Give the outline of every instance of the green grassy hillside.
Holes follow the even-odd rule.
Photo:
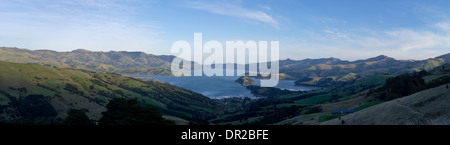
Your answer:
[[[0,62],[0,120],[14,120],[26,118],[36,121],[43,120],[60,120],[66,118],[68,109],[83,109],[91,119],[95,120],[101,118],[101,112],[105,111],[104,106],[113,98],[121,97],[130,98],[137,98],[142,103],[156,107],[165,114],[186,118],[204,116],[212,111],[218,105],[216,101],[210,99],[200,94],[164,83],[155,81],[144,81],[130,77],[112,73],[96,73],[50,67],[34,64],[23,64],[4,62]],[[47,114],[42,114],[42,112],[50,112]]]

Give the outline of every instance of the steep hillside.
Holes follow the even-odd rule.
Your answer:
[[[449,87],[450,77],[450,64],[445,64],[427,72],[425,71],[412,75],[401,75],[391,79],[388,79],[386,85],[376,90],[375,91],[375,95],[377,91],[382,92],[377,98],[387,100],[388,101],[363,110],[340,117],[341,119],[336,119],[325,122],[323,124],[387,124],[450,124],[450,113],[448,104],[450,103],[450,91]]]
[[[373,106],[363,110],[321,123],[323,125],[338,125],[342,124],[349,125],[449,125],[450,123],[450,102],[450,90],[446,87],[450,84],[446,84],[435,88],[429,89],[404,97]]]
[[[448,104],[450,100],[450,91],[448,87],[450,80],[450,68],[448,63],[427,71],[421,71],[417,73],[404,74],[394,77],[386,78],[386,82],[383,86],[375,85],[363,91],[356,91],[356,95],[350,95],[354,97],[345,97],[334,102],[321,103],[314,105],[321,110],[311,114],[304,114],[281,121],[275,124],[367,124],[450,124],[450,121],[445,119],[448,117]],[[332,113],[335,112],[350,111],[350,114],[344,113]],[[318,96],[313,96],[312,98],[323,97]]]
[[[96,73],[50,67],[34,64],[23,64],[4,62],[0,62],[0,120],[15,120],[23,118],[31,119],[35,121],[56,120],[60,120],[66,117],[68,109],[83,109],[91,119],[99,119],[101,116],[101,112],[105,111],[104,106],[113,98],[121,97],[132,98],[137,98],[142,103],[156,107],[165,114],[183,117],[199,117],[207,115],[217,107],[217,102],[197,93],[165,83],[154,81],[144,81],[130,77],[112,73]]]

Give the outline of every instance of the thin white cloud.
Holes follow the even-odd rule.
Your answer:
[[[332,37],[332,39],[334,39],[347,38],[347,35],[345,33],[341,32],[336,29],[327,29],[322,31],[327,34],[327,35]]]
[[[267,10],[271,10],[271,7],[266,5],[257,5],[261,8]]]
[[[352,48],[346,46],[315,43],[299,43],[295,45],[283,45],[279,47],[284,48],[285,52],[280,52],[282,58],[293,58],[297,59],[314,58],[326,58],[333,57],[338,58],[344,60],[354,60],[365,59],[373,57],[380,55],[386,55],[394,58],[400,60],[410,60],[408,59],[421,60],[431,58],[442,55],[449,52],[440,51],[429,49],[424,49],[413,51],[403,51],[396,49],[366,49],[368,50]]]
[[[382,31],[371,30],[365,29],[351,33],[347,32],[344,34],[345,31],[336,29],[326,29],[319,33],[312,34],[310,39],[308,41],[296,42],[291,40],[282,46],[281,46],[285,51],[281,53],[289,57],[296,57],[293,55],[297,53],[297,57],[306,58],[312,58],[335,57],[350,60],[364,59],[369,57],[373,57],[377,55],[385,55],[399,59],[426,59],[449,53],[450,53],[450,31],[445,31],[449,25],[447,22],[440,22],[435,24],[429,25],[432,27],[425,29],[406,29],[406,28]],[[341,39],[335,39],[340,35],[345,35],[345,37],[338,37]]]
[[[397,30],[389,32],[386,32],[390,38],[394,38],[390,41],[386,41],[391,43],[397,43],[397,48],[399,48],[403,51],[407,51],[415,49],[421,49],[437,47],[448,47],[449,45],[448,41],[449,37],[448,35],[442,35],[438,34],[428,31],[423,31],[404,29],[400,29],[402,30]],[[395,40],[395,42],[392,42],[392,40]]]
[[[440,22],[433,25],[434,26],[439,29],[445,31],[450,31],[450,22]]]
[[[0,4],[0,28],[0,41],[1,45],[6,46],[19,47],[33,49],[50,49],[60,51],[67,51],[79,48],[100,51],[118,50],[141,51],[150,53],[156,51],[148,49],[154,47],[160,47],[162,41],[156,37],[162,33],[150,23],[142,24],[137,24],[128,16],[136,12],[137,9],[129,9],[130,5],[121,5],[124,3],[113,0],[84,0],[64,1],[42,0],[38,2],[16,0],[5,2],[4,5],[12,6],[8,10],[2,9]],[[28,11],[21,11],[24,7]]]
[[[227,3],[221,2],[223,3],[214,3],[208,2],[210,3],[202,2],[189,2],[185,7],[202,10],[217,14],[235,17],[252,20],[268,24],[272,26],[277,29],[279,28],[278,21],[276,20],[271,16],[265,12],[258,10],[249,9],[237,4]],[[267,8],[265,9],[269,8],[271,7],[265,7]]]

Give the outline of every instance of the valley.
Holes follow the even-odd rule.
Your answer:
[[[70,109],[82,109],[93,122],[100,119],[110,101],[117,98],[136,98],[140,104],[154,107],[161,112],[164,118],[173,121],[177,124],[228,125],[261,125],[274,124],[278,125],[361,124],[447,124],[448,113],[443,103],[447,102],[450,70],[448,54],[425,60],[398,60],[385,56],[380,56],[364,60],[344,61],[334,58],[326,59],[280,60],[280,74],[284,80],[280,80],[279,86],[272,88],[261,87],[257,85],[261,77],[235,77],[227,79],[219,78],[171,77],[169,65],[174,56],[159,56],[137,52],[95,52],[84,50],[77,50],[70,52],[61,52],[42,50],[32,50],[1,47],[0,55],[0,122],[12,123],[28,121],[37,124],[61,124],[68,115]],[[383,119],[363,119],[377,116],[381,115]],[[401,117],[391,121],[392,115]],[[350,112],[336,114],[331,112]]]

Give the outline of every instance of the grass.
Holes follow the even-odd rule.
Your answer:
[[[336,114],[332,115],[328,114],[326,115],[321,115],[319,118],[318,122],[322,122],[330,120],[341,117],[342,116],[344,116],[340,114]]]
[[[320,112],[322,113],[318,113],[308,114],[304,116],[307,118],[314,118],[318,116],[323,116],[328,114],[330,113],[324,112]]]
[[[240,111],[233,113],[225,114],[213,119],[212,119],[208,121],[212,122],[220,120],[223,120],[229,117],[230,117],[234,116],[239,115],[246,113],[242,111]]]
[[[305,105],[294,103],[285,103],[283,104],[278,104],[275,106],[280,107],[285,107],[298,106],[305,106]]]
[[[383,103],[385,101],[373,101],[375,102],[370,102],[362,105],[355,108],[353,109],[359,111],[370,107],[376,105]]]
[[[215,121],[224,119],[232,116],[236,114],[224,114],[226,115],[222,115],[216,118],[209,120],[209,122],[214,122]]]
[[[219,125],[240,125],[244,123],[244,121],[238,120],[230,122],[223,122],[217,124]]]
[[[356,79],[357,75],[358,74],[352,73],[350,73],[336,80],[339,81],[350,81]]]
[[[194,108],[200,110],[207,111],[211,112],[215,110],[211,108],[202,107],[193,105],[189,105],[189,107]]]
[[[321,94],[323,95],[318,95],[307,98],[306,99],[296,100],[295,103],[301,105],[312,105],[320,103],[326,101],[331,100],[332,98],[331,94]]]
[[[246,122],[254,122],[258,120],[259,119],[263,118],[265,116],[255,116],[257,117],[252,117],[247,119]]]
[[[385,84],[385,80],[389,78],[391,78],[394,76],[390,75],[376,74],[378,75],[372,75],[363,79],[361,79],[358,81],[354,83],[358,85],[363,84],[372,84],[377,86],[379,85],[383,85]]]
[[[0,60],[3,61],[17,62],[22,63],[30,63],[28,62],[38,63],[39,61],[30,57],[31,56],[26,56],[22,54],[9,51],[6,51],[0,50]]]
[[[354,82],[355,83],[348,84],[338,88],[329,88],[322,90],[318,90],[308,93],[304,94],[298,94],[294,95],[282,96],[282,98],[291,99],[299,96],[311,94],[310,93],[316,93],[325,92],[324,94],[316,95],[303,99],[295,100],[293,101],[297,104],[306,105],[312,105],[320,103],[328,102],[337,98],[333,98],[333,95],[338,96],[337,100],[343,100],[351,98],[357,94],[375,86],[380,86],[385,84],[385,79],[393,77],[390,75],[375,75],[360,79]]]
[[[265,116],[257,116],[255,117],[251,117],[247,119],[242,120],[238,120],[227,122],[223,122],[217,124],[221,125],[240,125],[248,123],[251,123],[256,121],[264,117]]]

